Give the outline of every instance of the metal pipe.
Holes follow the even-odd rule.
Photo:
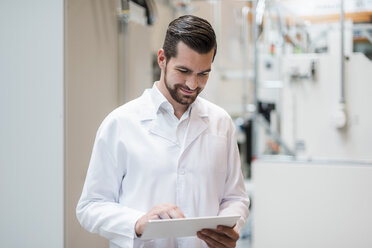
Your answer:
[[[129,0],[122,0],[120,1],[121,7],[120,13],[119,15],[121,16],[119,16],[122,22],[128,23],[129,21]]]
[[[258,50],[257,52],[258,47],[257,43],[258,37],[258,29],[256,17],[257,7],[257,0],[253,0],[252,5],[252,21],[253,29],[252,27],[253,36],[253,40],[254,62],[254,72],[253,83],[254,87],[253,96],[253,102],[255,107],[253,116],[252,137],[252,154],[257,157],[258,153],[257,130],[258,106],[258,77],[259,79],[258,71]]]
[[[344,41],[344,28],[345,30],[344,23],[344,0],[340,0],[340,15],[341,33],[341,94],[340,103],[345,104],[345,60]]]
[[[216,34],[217,44],[221,44],[221,26],[222,28],[221,20],[222,10],[221,1],[213,1],[215,2],[210,2],[212,3],[214,8],[213,13],[213,19],[214,29]],[[214,62],[214,64],[219,72],[221,69],[220,61],[219,56],[217,56]]]
[[[128,57],[129,51],[129,0],[121,0],[121,7],[119,17],[119,21],[118,48],[119,54],[118,59],[119,73],[118,77],[119,83],[118,90],[119,104],[121,105],[129,100],[129,73],[130,75],[129,66],[130,61]]]
[[[243,116],[246,116],[247,112],[248,96],[248,84],[249,78],[244,76],[245,75],[245,71],[248,71],[248,60],[247,56],[248,36],[248,18],[249,8],[245,5],[242,9],[242,35],[241,39],[242,55],[242,70],[243,74],[241,80],[242,78],[242,110]]]

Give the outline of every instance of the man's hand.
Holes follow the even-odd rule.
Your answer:
[[[217,230],[209,229],[203,229],[197,233],[198,237],[203,240],[207,243],[208,247],[215,248],[226,248],[235,247],[236,243],[239,238],[239,232],[235,231],[233,227],[221,226],[217,226]]]
[[[138,237],[141,236],[149,220],[164,219],[166,219],[185,218],[185,217],[181,210],[175,205],[168,203],[163,203],[154,207],[137,221],[135,227],[135,231]]]

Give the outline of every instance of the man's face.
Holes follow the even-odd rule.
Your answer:
[[[211,65],[213,60],[214,50],[213,50],[207,54],[200,54],[190,48],[182,42],[179,42],[177,46],[177,57],[171,57],[162,69],[164,70],[164,83],[169,94],[176,103],[187,106],[194,102],[196,98],[204,88],[207,82],[211,68]]]

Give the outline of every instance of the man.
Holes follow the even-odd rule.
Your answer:
[[[198,96],[206,84],[217,47],[215,35],[212,26],[205,20],[188,14],[173,21],[169,24],[163,47],[158,53],[158,63],[161,69],[161,78],[140,97],[116,109],[106,117],[98,130],[86,179],[82,195],[77,207],[77,217],[82,226],[91,232],[97,233],[109,239],[111,248],[122,247],[235,247],[239,237],[238,233],[244,224],[248,215],[249,200],[246,195],[241,170],[233,122],[224,110]],[[233,228],[221,226],[216,230],[202,230],[192,237],[143,241],[139,239],[149,219],[159,219],[210,216],[239,215],[242,217]]]

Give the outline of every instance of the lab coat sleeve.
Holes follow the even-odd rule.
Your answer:
[[[249,206],[250,202],[246,192],[243,178],[241,170],[241,163],[236,138],[235,131],[236,133],[235,126],[231,120],[230,127],[230,133],[228,139],[228,160],[224,194],[223,198],[220,204],[219,211],[219,216],[228,215],[240,215],[241,217],[238,221],[234,229],[240,232],[248,217],[249,211]]]
[[[81,225],[87,230],[93,233],[97,233],[106,238],[120,247],[133,247],[135,235],[135,224],[140,217],[146,213],[118,204],[122,180],[125,175],[125,146],[119,140],[119,131],[115,122],[106,120],[102,124],[97,133],[87,174],[82,194],[77,206],[76,213],[78,219]]]

